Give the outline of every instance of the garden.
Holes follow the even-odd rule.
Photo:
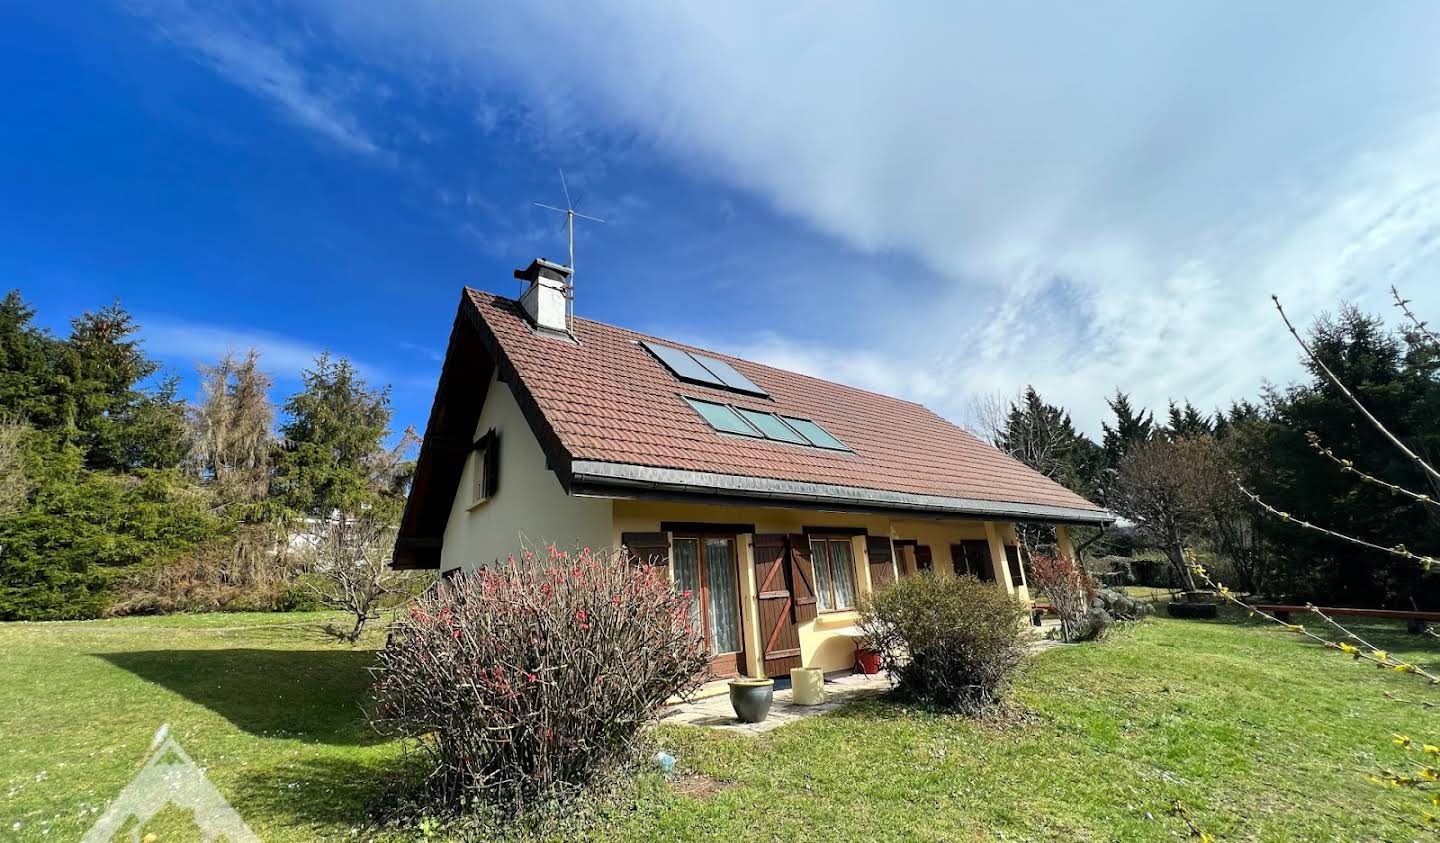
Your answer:
[[[1385,698],[1421,694],[1410,676],[1368,668],[1235,612],[1218,622],[1154,620],[1128,626],[1102,643],[1053,648],[1031,657],[1013,685],[1008,716],[974,719],[893,702],[861,703],[754,738],[680,726],[660,727],[652,739],[677,759],[678,777],[647,770],[580,820],[594,839],[971,839],[1180,840],[1190,836],[1175,803],[1214,839],[1297,840],[1410,839],[1416,831],[1414,795],[1367,781],[1372,773],[1405,763],[1391,733],[1425,736],[1432,714]],[[265,840],[412,839],[445,834],[421,813],[398,825],[379,812],[408,770],[400,742],[377,734],[366,721],[372,665],[384,634],[371,629],[356,648],[337,647],[322,630],[339,617],[322,613],[233,613],[0,626],[1,781],[5,836],[17,840],[78,839],[140,767],[155,731],[163,722],[256,834]],[[1371,621],[1357,629],[1395,656],[1440,669],[1435,643],[1392,624]]]

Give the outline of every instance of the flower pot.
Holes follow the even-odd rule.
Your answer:
[[[880,655],[877,651],[866,649],[858,649],[856,652],[856,665],[860,672],[867,675],[872,675],[878,673],[880,669]]]
[[[729,681],[730,698],[737,720],[746,723],[759,723],[767,717],[773,702],[773,693],[774,679],[765,679],[742,678]]]

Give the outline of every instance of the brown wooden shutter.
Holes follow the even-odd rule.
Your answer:
[[[793,602],[792,609],[796,623],[802,623],[816,618],[818,610],[816,601],[815,578],[808,536],[802,534],[788,534],[789,552],[789,564]]]
[[[917,544],[914,549],[916,567],[918,571],[933,571],[933,561],[931,548],[926,545],[919,545]]]
[[[969,560],[966,554],[963,545],[956,543],[949,544],[949,546],[954,572],[956,576],[964,576],[972,573],[969,568]]]
[[[883,536],[867,536],[866,545],[872,588],[876,588],[893,581],[895,576],[894,559],[890,538]]]
[[[1024,585],[1024,579],[1021,564],[1021,560],[1018,547],[1014,545],[1005,545],[1005,551],[1009,572],[1013,586],[1018,587]]]
[[[668,569],[669,561],[670,547],[668,534],[663,532],[636,532],[622,534],[622,545],[633,563],[653,565]]]
[[[483,467],[485,480],[485,491],[487,499],[495,497],[498,492],[500,459],[499,458],[499,434],[493,429],[486,434],[488,441],[485,452],[485,462]]]
[[[756,534],[751,538],[757,588],[758,615],[764,674],[771,677],[785,677],[791,668],[801,666],[799,641],[793,611],[788,536],[784,534]]]

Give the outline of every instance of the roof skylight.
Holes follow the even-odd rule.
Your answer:
[[[832,450],[850,450],[843,443],[815,422],[807,420],[692,398],[685,396],[684,400],[716,430],[722,432]]]
[[[726,362],[701,354],[689,352],[647,341],[641,341],[642,345],[664,364],[679,379],[715,388],[731,390],[764,397],[769,397],[766,391]]]

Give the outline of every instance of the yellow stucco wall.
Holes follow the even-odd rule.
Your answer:
[[[864,528],[872,535],[917,540],[919,544],[931,546],[935,571],[943,575],[953,572],[949,545],[967,539],[1014,539],[1013,529],[1007,524],[994,524],[987,533],[987,522],[946,519],[900,519],[877,515],[862,515],[781,508],[741,507],[649,501],[614,500],[612,544],[619,545],[621,533],[658,531],[663,521],[754,524],[758,533],[799,533],[805,526]],[[798,631],[803,665],[829,671],[852,668],[858,613],[848,610],[822,613],[814,620],[800,625]],[[740,538],[742,622],[747,648],[747,674],[760,675],[762,659],[752,544],[748,535]],[[858,593],[863,594],[871,590],[868,553],[863,535],[851,540]],[[1001,549],[996,582],[1028,600],[1026,589],[1012,589]],[[913,556],[907,553],[897,555],[905,573],[913,573]]]
[[[578,546],[604,547],[611,541],[612,509],[609,499],[579,498],[566,495],[556,476],[546,465],[546,459],[508,386],[492,378],[474,437],[478,438],[493,427],[500,436],[499,490],[490,501],[475,506],[475,486],[478,454],[469,454],[445,530],[441,558],[442,572],[456,567],[469,570],[519,551],[523,541],[539,548],[550,542],[565,550]]]

